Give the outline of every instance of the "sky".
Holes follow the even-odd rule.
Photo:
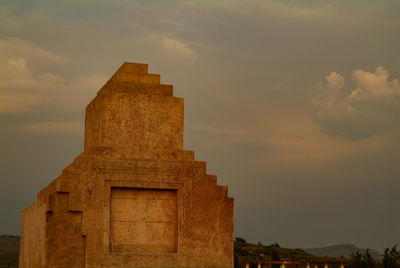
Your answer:
[[[235,235],[253,242],[268,244],[277,242],[286,247],[300,248],[325,246],[342,243],[351,243],[364,248],[384,249],[400,242],[400,52],[400,0],[347,0],[193,1],[69,0],[49,1],[1,0],[0,7],[0,214],[0,234],[20,234],[21,211],[35,201],[37,192],[49,184],[83,149],[84,108],[107,80],[125,61],[149,64],[149,72],[161,75],[161,83],[174,85],[174,95],[185,99],[184,149],[195,151],[195,160],[206,161],[208,173],[218,175],[218,184],[229,186],[229,195],[235,198]]]

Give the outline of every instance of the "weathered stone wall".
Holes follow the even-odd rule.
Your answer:
[[[125,63],[99,92],[97,97],[87,106],[85,132],[85,149],[62,174],[38,194],[38,202],[42,204],[41,209],[29,209],[24,212],[22,241],[37,236],[31,235],[39,230],[47,236],[35,244],[24,242],[21,246],[21,267],[89,267],[94,268],[105,267],[160,267],[233,267],[233,199],[227,196],[227,187],[216,185],[216,176],[206,174],[206,162],[195,161],[193,151],[183,151],[183,100],[172,96],[172,86],[159,84],[159,75],[147,75],[147,65]],[[36,258],[32,252],[37,250],[44,251],[43,266],[28,266]],[[45,223],[32,228],[26,228],[26,218],[41,218]]]
[[[44,267],[45,263],[46,229],[46,218],[47,206],[39,200],[23,211],[22,224],[21,230],[20,253],[20,260],[19,265],[20,267],[35,268],[40,268]]]

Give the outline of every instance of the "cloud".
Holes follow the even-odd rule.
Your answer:
[[[326,83],[320,84],[317,96],[312,99],[313,106],[314,118],[321,130],[331,136],[340,137],[348,139],[361,139],[390,132],[400,128],[400,120],[397,119],[400,112],[400,85],[397,79],[390,80],[388,72],[383,66],[379,66],[375,72],[369,72],[361,69],[353,71],[352,78],[356,85],[356,89],[346,90],[344,86],[344,78],[339,74],[333,72],[325,77]]]
[[[5,114],[14,114],[30,112],[38,105],[46,100],[48,96],[48,91],[54,90],[65,84],[65,79],[52,73],[42,73],[35,76],[27,66],[27,61],[23,58],[19,57],[17,58],[12,58],[4,60],[0,60],[0,99],[1,97],[0,113]]]
[[[400,89],[399,80],[395,79],[391,81],[388,80],[389,76],[388,72],[383,66],[379,66],[375,72],[376,73],[367,72],[363,70],[357,70],[353,72],[352,78],[358,85],[357,89],[352,92],[350,97],[354,101],[365,101],[369,99],[373,100],[374,99],[386,98],[399,97]]]
[[[1,92],[0,90],[0,114],[15,114],[31,112],[32,111],[32,107],[37,104],[39,101],[39,97],[33,94],[21,93],[5,92]]]
[[[308,111],[304,107],[291,105],[280,104],[272,108],[273,112],[266,111],[261,113],[259,121],[265,122],[257,128],[252,127],[250,133],[252,134],[246,138],[258,143],[269,150],[262,156],[264,164],[268,163],[272,163],[283,168],[295,167],[303,169],[322,169],[333,162],[342,159],[358,158],[367,152],[371,153],[379,151],[385,145],[385,141],[377,137],[371,137],[367,139],[358,140],[336,139],[320,131],[320,127],[310,116]]]
[[[61,77],[51,73],[42,73],[36,76],[32,72],[27,66],[27,62],[25,58],[19,57],[17,58],[10,58],[3,61],[0,58],[0,75],[1,79],[0,86],[0,90],[4,91],[5,90],[41,90],[46,89],[55,85],[56,84],[61,84],[65,82],[65,79]]]
[[[248,132],[242,130],[238,130],[223,128],[219,128],[205,125],[195,124],[189,127],[193,128],[192,129],[201,131],[213,133],[226,135],[233,136],[242,136],[248,134]]]
[[[32,131],[54,132],[73,133],[83,133],[84,125],[82,122],[37,122],[39,123],[34,123],[30,124],[25,127],[25,130]]]
[[[18,57],[20,58],[12,58],[4,60],[0,59],[0,101],[1,99],[0,110],[0,114],[16,114],[20,113],[31,112],[34,106],[38,104],[42,98],[40,92],[56,85],[61,82],[61,83],[65,80],[53,74],[45,73],[35,77],[27,67],[27,63],[24,58]]]
[[[332,72],[332,73],[326,76],[327,83],[327,87],[331,88],[332,89],[339,89],[343,88],[345,79],[339,74],[335,72]]]
[[[65,57],[60,55],[41,48],[31,42],[17,38],[8,37],[0,40],[0,54],[0,58],[9,57],[19,57],[31,59],[54,64],[65,64],[73,62],[73,61]]]
[[[188,44],[181,40],[164,35],[166,34],[154,33],[147,33],[138,37],[138,41],[146,45],[146,47],[151,47],[155,50],[158,50],[165,55],[173,56],[174,57],[178,57],[185,60],[195,60],[198,58],[197,54]]]
[[[0,61],[0,79],[1,77],[0,88],[4,90],[6,88],[10,89],[15,88],[23,88],[31,86],[33,82],[33,77],[31,71],[27,70],[26,61],[24,58],[18,57],[20,58],[11,58]]]
[[[249,1],[241,0],[236,3],[238,6],[237,10],[248,11],[252,11],[261,12],[269,15],[275,18],[288,19],[305,19],[309,20],[320,19],[326,19],[331,17],[336,14],[337,10],[334,6],[326,3],[316,3],[312,5],[304,5],[287,2],[279,1],[265,1],[253,0]]]
[[[173,54],[180,55],[192,60],[196,60],[197,56],[195,52],[186,44],[178,40],[167,37],[163,37],[161,40],[161,45],[164,49]]]
[[[95,92],[107,81],[108,77],[100,73],[76,75],[69,79],[62,74],[47,71],[59,64],[69,65],[71,62],[64,57],[47,51],[36,46],[35,44],[18,39],[0,40],[0,114],[18,114],[31,113],[43,107],[52,107],[60,111],[81,109],[95,96]],[[35,65],[39,61],[50,61],[49,68],[41,66]]]

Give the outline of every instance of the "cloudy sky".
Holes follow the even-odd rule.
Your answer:
[[[381,250],[400,242],[400,52],[400,0],[345,0],[327,1],[322,0],[170,1],[92,0],[38,1],[1,0],[0,9],[0,233],[19,234],[22,209],[35,202],[37,192],[58,175],[83,149],[84,108],[104,83],[124,61],[148,63],[150,72],[161,74],[162,83],[174,85],[175,96],[185,97],[185,149],[195,150],[196,160],[208,161],[208,173],[218,175],[219,184],[229,185],[229,195],[235,198],[235,234],[253,242],[276,243],[289,247],[314,247],[345,243]]]

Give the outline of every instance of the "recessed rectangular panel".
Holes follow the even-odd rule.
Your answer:
[[[138,203],[142,200],[124,198],[122,199],[118,198],[114,198],[112,199],[111,208],[111,217],[113,221],[138,221],[145,216],[144,213],[145,213],[144,209],[145,208]]]
[[[157,223],[151,222],[153,223],[146,223],[146,235],[147,233],[146,239],[148,244],[156,245],[158,244],[162,245],[163,244],[168,244],[168,240],[169,241],[173,240],[176,235],[175,226],[171,223]]]
[[[176,217],[176,196],[175,199],[151,199],[147,200],[146,207],[146,222],[172,223]]]
[[[153,253],[158,253],[177,252],[177,190],[127,188],[112,188],[111,193],[111,251],[120,252]]]
[[[144,242],[144,233],[145,229],[139,227],[142,227],[136,223],[138,222],[130,222],[112,221],[111,226],[111,227],[113,231],[112,236],[113,234],[113,239],[115,242],[124,243],[139,243]]]

